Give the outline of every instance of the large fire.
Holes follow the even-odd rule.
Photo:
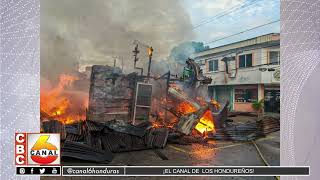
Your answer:
[[[197,103],[201,106],[204,107],[209,105],[210,106],[219,109],[220,107],[219,103],[212,99],[209,103],[202,97],[197,97],[194,99],[186,99],[185,101],[181,97],[178,103],[169,99],[162,98],[160,99],[160,103],[164,106],[169,104],[170,107],[172,107],[172,110],[177,116],[181,116],[197,112],[200,108],[195,106],[197,105],[192,104],[192,100],[193,101]],[[204,135],[206,135],[206,132],[215,132],[214,119],[214,118],[211,111],[209,107],[204,113],[200,119],[198,124],[195,126],[195,130]],[[180,86],[177,84],[170,84],[170,88],[171,88],[175,89],[178,93],[185,97],[187,97],[187,96]],[[153,126],[156,127],[162,127],[165,125],[162,123],[153,122]],[[178,119],[171,119],[170,122],[170,127],[173,127],[175,123],[176,124]],[[160,119],[165,119],[165,118],[158,113],[159,116],[163,117],[163,118]],[[168,121],[165,126],[168,127]]]
[[[184,102],[180,103],[177,107],[177,112],[184,115],[187,114],[192,113],[196,111],[197,111],[197,109],[189,103],[187,102]]]
[[[215,132],[215,126],[214,126],[212,113],[209,109],[205,111],[205,112],[201,118],[199,122],[195,127],[196,130],[202,134],[203,134],[206,132]],[[196,111],[198,110],[189,103],[187,102],[181,102],[177,107],[177,111],[182,114],[185,115]],[[203,101],[200,102],[203,103]]]
[[[72,85],[74,81],[78,80],[78,78],[70,75],[61,74],[59,78],[59,82],[56,87],[50,89],[41,87],[40,98],[40,107],[41,111],[49,116],[49,118],[59,120],[64,123],[68,124],[78,120],[85,120],[86,116],[85,109],[87,108],[88,100],[87,96],[78,92],[74,91],[70,91],[66,90]]]
[[[196,126],[195,129],[201,133],[203,134],[203,133],[212,131],[215,132],[215,126],[214,126],[212,114],[210,110],[207,110],[201,118],[199,122]]]

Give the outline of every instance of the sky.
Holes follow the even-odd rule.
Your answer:
[[[63,1],[41,0],[41,16],[40,20],[41,28],[40,34],[41,38],[41,77],[57,81],[59,76],[64,73],[77,72],[82,67],[94,64],[104,64],[113,65],[114,59],[119,57],[116,66],[124,65],[124,71],[133,72],[133,58],[132,53],[136,40],[140,41],[138,67],[146,67],[148,60],[147,47],[152,46],[154,50],[153,60],[158,62],[169,60],[171,50],[182,43],[190,41],[202,42],[206,43],[279,19],[280,15],[280,0],[157,0],[109,0],[105,1],[97,0],[73,0]],[[247,39],[273,32],[279,32],[280,24],[276,23],[213,43],[205,44],[214,47]],[[233,11],[218,19],[213,17],[220,13],[249,4],[248,7]],[[194,29],[198,24],[209,19],[215,20]]]
[[[216,15],[233,7],[238,7],[244,4],[251,4],[250,6],[235,11],[220,18],[213,18],[212,22],[203,25],[193,30],[195,34],[194,40],[206,43],[221,38],[267,23],[280,19],[280,0],[196,0],[198,1],[190,0],[182,0],[183,7],[185,8],[191,19],[193,26],[197,26],[198,24],[215,16]],[[251,38],[261,35],[271,33],[280,33],[280,23],[278,22],[242,34],[209,44],[210,47],[214,47],[226,44]]]

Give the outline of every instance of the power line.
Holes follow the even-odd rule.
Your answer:
[[[280,21],[280,19],[273,21],[257,26],[243,31],[227,36],[211,41],[204,43],[204,45],[210,44],[218,41],[222,41],[221,40],[229,38],[243,33],[256,29],[272,24]]]
[[[215,21],[215,20],[225,16],[235,11],[237,11],[243,9],[252,5],[262,0],[254,0],[248,3],[243,3],[242,5],[238,5],[234,6],[233,7],[218,14],[210,18],[209,18],[206,20],[201,21],[198,25],[196,25],[192,28],[193,30],[199,28],[201,26],[209,23]]]
[[[233,7],[214,16],[208,19],[201,22],[197,25],[192,28],[195,29],[201,26],[209,23],[215,21],[215,20],[227,15],[233,12],[244,8],[256,3],[257,1],[258,3],[258,0],[254,0],[249,3],[245,3],[240,6],[240,5],[233,6]]]
[[[240,6],[241,4],[239,4],[237,5],[236,5],[232,7],[231,8],[221,12],[213,16],[208,18],[201,21],[200,21],[198,25],[195,26],[197,26],[203,23],[204,23],[209,20],[213,18],[219,17],[218,16],[223,14],[236,8]],[[245,3],[242,4],[243,6]]]

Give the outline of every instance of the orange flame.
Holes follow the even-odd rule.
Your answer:
[[[198,124],[196,125],[195,129],[202,134],[206,133],[207,132],[215,132],[215,128],[212,114],[211,110],[208,109],[203,115],[200,119]],[[187,114],[192,113],[197,111],[197,109],[189,103],[187,102],[183,102],[178,105],[177,110],[180,113],[184,115]],[[202,102],[204,102],[203,100]]]
[[[215,126],[214,126],[212,114],[210,110],[207,110],[201,118],[199,122],[196,126],[195,129],[202,134],[206,132],[210,132],[211,131],[215,132]]]
[[[203,106],[207,104],[207,103],[203,97],[196,97],[196,101],[197,100],[199,104]]]
[[[68,93],[69,92],[65,89],[70,86],[71,86],[74,81],[79,79],[78,78],[70,75],[62,74],[59,78],[59,82],[57,86],[52,89],[48,90],[41,88],[40,97],[40,109],[44,112],[50,116],[50,118],[58,120],[67,124],[82,119],[83,121],[86,117],[85,111],[84,110],[87,106],[88,102],[88,98],[83,99],[83,104],[82,111],[79,111],[79,109],[75,110],[75,108],[71,108],[72,105],[76,106],[80,106],[79,105],[71,101],[74,101]]]
[[[197,109],[189,103],[187,102],[184,102],[180,103],[177,107],[177,112],[183,114],[183,115],[195,112],[196,110],[197,112]]]

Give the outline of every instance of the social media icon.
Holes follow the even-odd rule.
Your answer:
[[[24,168],[20,168],[19,171],[20,174],[25,174],[25,169]]]
[[[45,172],[45,168],[41,168],[40,170],[39,168],[40,174],[44,174]]]
[[[70,174],[74,171],[73,170],[72,168],[68,168],[67,171],[68,174]]]
[[[57,170],[58,169],[54,168],[53,167],[52,174],[57,174]]]

